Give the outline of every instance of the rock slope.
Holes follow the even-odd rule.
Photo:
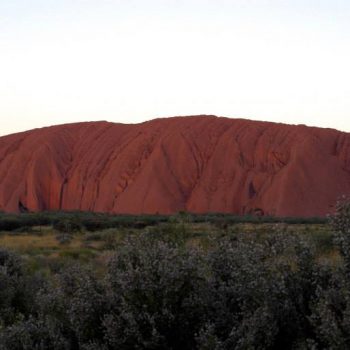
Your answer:
[[[9,212],[51,210],[77,210],[119,213],[173,213],[182,210],[201,213],[209,212],[251,213],[281,216],[322,216],[332,211],[332,207],[340,196],[350,194],[350,135],[335,130],[261,122],[238,119],[219,118],[214,116],[195,116],[158,119],[139,124],[131,125],[102,122],[79,123],[56,126],[0,137],[0,210]]]

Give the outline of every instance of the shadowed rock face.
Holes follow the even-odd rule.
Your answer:
[[[210,212],[251,213],[282,216],[322,216],[332,211],[332,207],[342,194],[350,195],[350,135],[335,130],[286,125],[237,119],[218,118],[213,116],[197,116],[159,119],[136,125],[129,125],[100,122],[69,124],[34,130],[0,138],[0,210],[15,212],[49,210],[80,210],[119,213],[173,213],[182,210],[193,212]]]

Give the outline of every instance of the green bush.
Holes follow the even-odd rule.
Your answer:
[[[56,230],[60,232],[70,234],[83,231],[82,230],[82,225],[79,219],[77,218],[69,218],[60,220],[54,222],[53,227]]]

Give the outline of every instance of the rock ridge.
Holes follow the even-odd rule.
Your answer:
[[[59,125],[0,137],[0,211],[18,212],[26,208],[31,211],[52,210],[77,210],[132,214],[151,213],[169,214],[184,210],[197,213],[216,212],[285,216],[323,216],[331,212],[337,199],[343,195],[350,195],[350,134],[331,129],[227,118],[203,115],[198,116],[157,119],[138,124],[118,124],[106,122],[91,122]]]

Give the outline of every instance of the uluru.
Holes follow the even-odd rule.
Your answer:
[[[7,212],[59,210],[75,210],[130,214],[172,214],[183,210],[195,213],[221,212],[226,213],[283,216],[324,216],[331,212],[339,196],[350,194],[350,134],[331,129],[227,118],[203,115],[198,116],[157,119],[138,124],[120,124],[101,121],[60,125],[0,137],[0,210]]]

